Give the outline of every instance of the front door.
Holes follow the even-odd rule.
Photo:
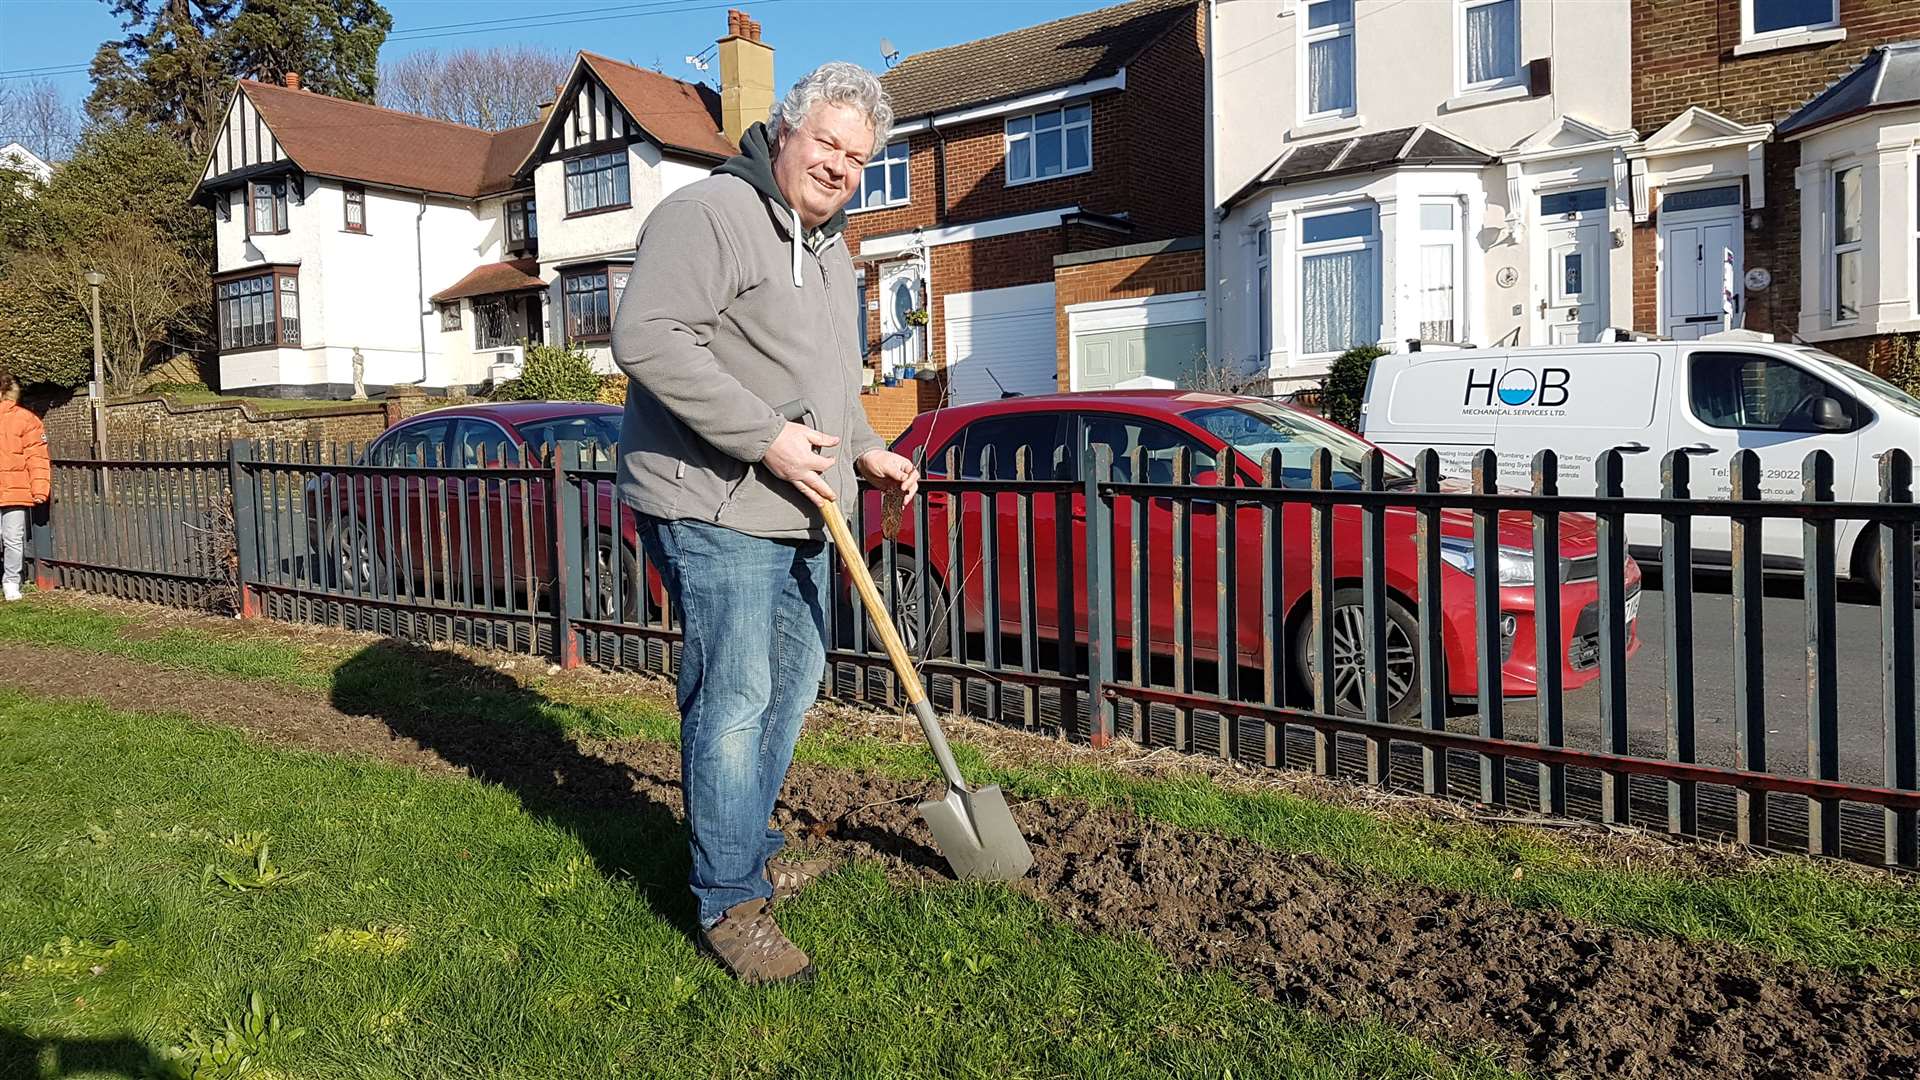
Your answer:
[[[1658,269],[1663,336],[1675,340],[1694,340],[1705,334],[1739,325],[1743,301],[1740,283],[1744,273],[1739,186],[1673,193],[1665,198],[1660,209]]]
[[[923,355],[921,340],[925,332],[924,324],[917,323],[913,314],[922,308],[919,267],[909,264],[888,270],[883,277],[880,299],[883,371],[886,375],[897,377],[907,368],[917,368],[919,357]]]
[[[1602,187],[1542,195],[1540,202],[1539,260],[1535,263],[1544,277],[1544,289],[1538,290],[1536,342],[1552,345],[1596,341],[1605,324],[1607,306],[1608,258],[1606,192]]]

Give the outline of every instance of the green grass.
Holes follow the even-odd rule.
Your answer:
[[[961,740],[954,750],[968,776],[999,784],[1015,797],[1062,796],[1134,811],[1179,827],[1242,839],[1278,851],[1315,853],[1374,881],[1423,883],[1496,897],[1524,906],[1556,909],[1585,921],[1692,939],[1723,941],[1814,964],[1846,970],[1920,971],[1920,891],[1907,882],[1794,857],[1764,860],[1743,871],[1708,876],[1592,858],[1542,830],[1444,822],[1411,815],[1380,815],[1286,793],[1226,790],[1202,775],[1147,778],[1097,766],[1060,763],[993,764]],[[58,629],[63,643],[214,674],[236,674],[330,687],[338,702],[511,723],[542,722],[574,736],[676,740],[679,723],[669,704],[654,698],[595,693],[574,682],[543,681],[534,693],[506,687],[453,686],[407,650],[377,648],[350,655],[339,648],[265,639],[244,645],[185,629],[141,643],[121,638],[123,618],[46,599],[0,611],[0,638],[31,639],[44,628]],[[919,747],[815,729],[802,736],[795,760],[915,779],[937,776],[932,757]]]
[[[1333,1024],[1254,996],[1226,977],[1182,975],[1144,946],[1071,931],[1004,886],[951,886],[903,892],[870,865],[839,870],[784,910],[783,924],[821,962],[821,979],[809,988],[742,989],[696,953],[686,933],[685,839],[671,817],[649,812],[537,813],[501,788],[357,759],[264,748],[231,731],[164,714],[130,713],[0,689],[0,1076],[109,1077],[165,1070],[170,1048],[195,1049],[208,1077],[240,1076],[235,1059],[252,1054],[256,1075],[315,1077],[894,1076],[1491,1077],[1506,1075],[1473,1054],[1450,1057],[1376,1024]]]

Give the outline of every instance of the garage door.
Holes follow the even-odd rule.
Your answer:
[[[1205,325],[1202,321],[1133,327],[1076,334],[1073,353],[1078,367],[1075,387],[1083,391],[1107,389],[1132,379],[1149,376],[1179,383],[1196,362],[1205,346]]]
[[[1057,388],[1056,319],[1053,284],[1041,284],[954,294],[945,298],[946,355],[950,370],[950,403],[957,405],[998,399],[1003,389],[1027,395],[1052,394]]]

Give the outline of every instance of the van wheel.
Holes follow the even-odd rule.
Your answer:
[[[1366,680],[1365,651],[1366,618],[1362,589],[1346,588],[1335,591],[1332,614],[1333,683],[1329,695],[1336,715],[1364,718]],[[1417,618],[1396,600],[1386,600],[1387,642],[1388,721],[1399,723],[1409,722],[1419,717],[1421,676]],[[1294,633],[1293,661],[1302,684],[1311,689],[1316,656],[1312,617],[1310,611]]]

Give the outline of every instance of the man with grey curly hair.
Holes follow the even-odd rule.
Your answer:
[[[769,907],[829,868],[823,861],[772,860],[785,838],[768,825],[802,724],[824,672],[827,561],[818,504],[856,499],[858,478],[911,500],[919,477],[910,461],[884,448],[858,401],[862,344],[852,263],[843,238],[844,212],[873,148],[891,129],[891,109],[878,79],[854,65],[832,62],[802,78],[715,174],[669,195],[646,218],[613,329],[613,358],[630,379],[620,442],[618,494],[638,512],[640,540],[657,565],[681,622],[682,787],[693,852],[689,883],[697,903],[701,942],[737,979],[754,984],[806,980],[813,963],[776,925]]]

